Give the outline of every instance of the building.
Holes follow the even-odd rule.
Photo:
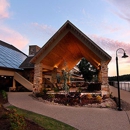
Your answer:
[[[58,82],[56,77],[59,73],[61,75],[64,69],[65,70],[70,71],[80,60],[80,59],[84,57],[85,58],[94,66],[98,69],[99,69],[98,81],[102,83],[102,92],[106,93],[107,94],[109,93],[108,74],[108,70],[107,66],[111,59],[111,57],[95,43],[69,21],[66,21],[64,25],[52,36],[42,48],[40,48],[37,46],[30,46],[29,50],[29,56],[26,55],[17,49],[18,50],[12,49],[14,53],[16,50],[16,52],[23,57],[17,66],[17,68],[11,68],[10,66],[4,67],[3,66],[3,61],[0,62],[3,73],[0,73],[1,76],[4,76],[4,73],[8,68],[13,74],[8,75],[13,77],[13,89],[15,86],[15,81],[19,82],[24,86],[30,89],[33,85],[34,89],[34,90],[39,91],[44,87],[46,87],[46,82],[49,84],[55,84]],[[25,81],[25,79],[29,80],[30,82],[26,82],[26,84],[22,84],[21,79]]]

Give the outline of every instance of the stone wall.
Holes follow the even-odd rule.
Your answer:
[[[42,91],[43,87],[42,86],[43,81],[42,80],[42,63],[37,63],[39,64],[35,64],[34,71],[34,83],[33,92],[38,92]]]
[[[101,66],[98,77],[98,81],[102,83],[101,87],[102,93],[102,95],[109,95],[110,93],[108,81],[108,64],[107,63],[103,61],[102,63],[101,61]]]

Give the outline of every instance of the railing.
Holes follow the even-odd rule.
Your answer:
[[[130,82],[119,82],[120,89],[130,92]],[[114,82],[109,82],[109,84],[117,88],[118,87],[117,82],[118,81],[112,81]]]

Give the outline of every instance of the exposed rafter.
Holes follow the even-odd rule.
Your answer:
[[[107,63],[109,63],[111,59],[111,56],[110,56],[95,43],[82,32],[69,21],[67,21],[50,39],[41,49],[32,59],[31,62],[34,63],[38,63],[42,62],[44,66],[48,66],[51,68],[58,67],[58,69],[63,69],[64,63],[65,62],[67,62],[67,65],[69,70],[73,68],[79,61],[82,57],[84,57],[93,65],[97,68],[98,68],[101,62],[104,61]]]

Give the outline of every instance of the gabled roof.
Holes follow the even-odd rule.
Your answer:
[[[12,45],[9,44],[2,41],[0,41],[0,68],[4,68],[15,69],[20,69],[19,67],[23,61],[27,58],[27,55],[22,52],[18,49]]]
[[[67,64],[69,67],[69,69],[72,69],[79,60],[83,57],[84,57],[92,64],[96,67],[97,67],[100,65],[101,61],[106,61],[108,64],[111,59],[111,56],[109,55],[95,43],[88,37],[75,26],[69,21],[67,21],[48,41],[38,52],[32,59],[31,62],[33,63],[37,63],[42,62],[43,64],[43,65],[51,67],[57,66],[58,68],[62,68],[64,63],[62,62],[67,62]]]

